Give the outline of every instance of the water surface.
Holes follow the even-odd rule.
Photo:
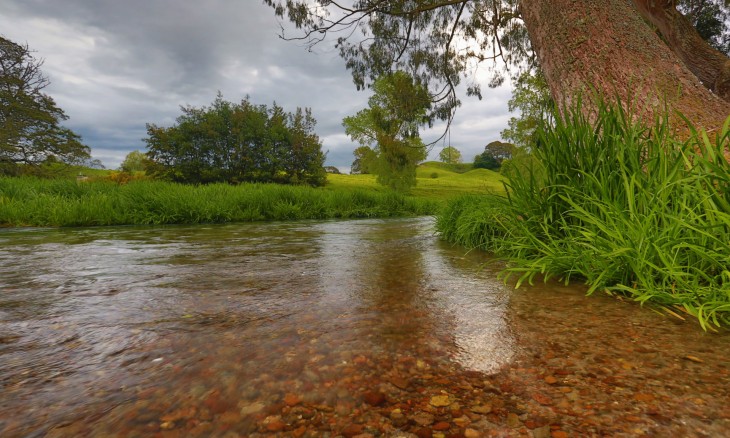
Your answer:
[[[357,436],[638,436],[728,436],[730,425],[730,375],[727,333],[706,334],[695,325],[604,296],[585,297],[583,288],[541,284],[515,292],[498,281],[494,270],[483,266],[487,256],[442,244],[433,234],[431,219],[409,219],[133,228],[129,227],[70,230],[3,230],[0,239],[0,436]]]

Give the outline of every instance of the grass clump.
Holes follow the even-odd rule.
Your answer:
[[[235,186],[221,183],[197,186],[150,180],[133,181],[122,185],[103,180],[84,182],[62,179],[51,180],[28,177],[0,177],[0,226],[78,226],[211,223],[311,219],[389,217],[435,214],[439,206],[436,201],[402,196],[391,192],[378,192],[354,189],[331,191],[302,186],[287,186],[272,184],[243,184]]]
[[[711,137],[692,128],[690,138],[684,142],[673,137],[666,120],[660,120],[650,127],[637,123],[619,106],[601,105],[592,123],[578,107],[557,118],[555,126],[544,129],[528,165],[512,166],[505,176],[506,195],[468,196],[453,200],[437,219],[437,228],[445,239],[470,247],[487,250],[508,261],[505,277],[517,276],[517,284],[533,280],[536,275],[568,281],[578,279],[589,285],[588,294],[598,290],[628,295],[640,303],[655,303],[674,315],[679,308],[696,317],[705,330],[710,325],[730,325],[730,165],[724,154],[730,142],[730,117],[722,130]]]

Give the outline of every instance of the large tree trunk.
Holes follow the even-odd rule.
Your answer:
[[[609,98],[617,97],[625,103],[631,102],[637,111],[637,115],[649,121],[669,109],[672,120],[678,123],[677,110],[697,126],[712,131],[720,127],[730,112],[730,103],[722,99],[705,87],[680,59],[641,17],[631,3],[625,0],[522,0],[521,13],[552,94],[561,106],[571,105],[576,96],[582,95],[584,101],[591,101],[594,90]]]
[[[676,10],[676,0],[633,0],[638,10],[644,18],[655,26],[672,51],[678,56],[695,76],[708,88],[726,101],[730,101],[730,60],[726,55],[709,45],[698,33],[689,20]]]

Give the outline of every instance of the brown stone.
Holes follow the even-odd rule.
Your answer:
[[[285,395],[284,400],[283,400],[286,405],[291,407],[295,406],[300,403],[301,403],[301,399],[295,394],[289,393]]]
[[[342,430],[341,434],[347,438],[352,438],[357,435],[361,434],[363,432],[364,426],[360,424],[357,424],[351,423]]]
[[[439,422],[435,424],[434,424],[432,428],[435,430],[442,431],[450,429],[451,425],[449,423],[445,422]]]
[[[374,406],[380,406],[384,404],[386,400],[386,395],[381,392],[366,392],[363,396],[363,400],[368,404]]]

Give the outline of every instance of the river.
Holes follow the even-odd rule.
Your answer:
[[[127,437],[345,436],[466,437],[493,436],[555,437],[578,436],[730,436],[730,353],[728,332],[704,333],[695,321],[685,321],[598,293],[587,298],[583,287],[546,283],[513,290],[497,279],[497,266],[485,265],[488,256],[438,241],[431,218],[190,226],[65,229],[7,229],[0,232],[0,437],[114,436]]]

